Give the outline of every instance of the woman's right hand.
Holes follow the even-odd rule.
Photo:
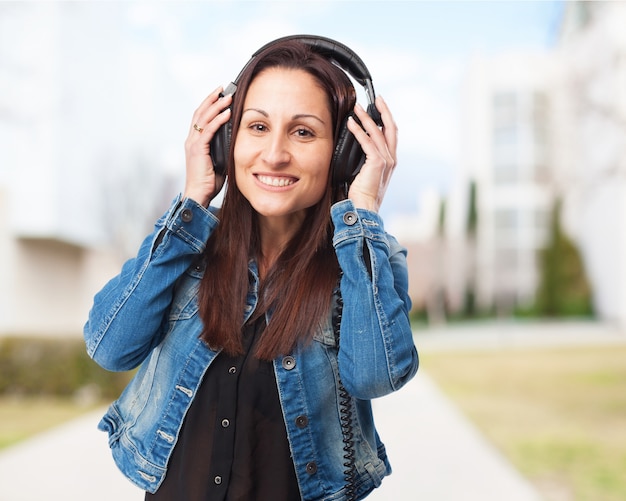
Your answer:
[[[187,138],[185,142],[186,170],[185,188],[183,196],[189,198],[206,207],[219,192],[224,184],[225,177],[218,175],[214,172],[212,160],[210,156],[210,142],[217,130],[230,119],[230,106],[233,97],[229,95],[219,97],[223,87],[219,87],[205,99],[194,113]]]

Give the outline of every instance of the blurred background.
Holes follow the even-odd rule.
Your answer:
[[[619,1],[319,1],[111,2],[0,2],[0,394],[0,447],[6,447],[119,393],[126,376],[100,373],[84,356],[80,335],[94,294],[117,271],[184,185],[184,143],[193,111],[210,91],[231,81],[257,48],[276,37],[298,33],[320,34],[345,43],[360,55],[372,73],[375,90],[389,103],[400,129],[399,164],[382,209],[387,230],[409,249],[410,287],[418,348],[439,339],[465,340],[478,332],[525,332],[536,336],[562,326],[561,332],[624,333],[626,315],[626,3]],[[528,438],[494,433],[494,419],[513,421],[476,404],[479,393],[493,394],[493,382],[517,362],[495,367],[507,357],[470,363],[465,375],[458,357],[461,341],[425,354],[423,367],[549,499],[626,499],[626,436],[606,424],[626,419],[624,347],[548,354],[545,365],[562,371],[546,379],[571,374],[567,395],[583,395],[557,410],[571,417],[575,406],[588,404],[581,381],[596,383],[588,391],[607,396],[593,407],[610,413],[575,429],[576,438],[603,427],[611,437],[592,437],[584,443],[558,443],[548,452]],[[564,467],[591,455],[602,456],[595,473],[580,466],[592,480],[582,488],[576,484],[581,469]],[[523,381],[536,374],[543,354],[515,351],[510,357],[528,357],[520,369]],[[551,394],[529,396],[529,408],[543,398],[553,405],[565,392],[557,385]],[[502,393],[526,399],[521,381],[515,377]],[[24,409],[37,407],[38,422],[25,426]],[[462,388],[482,367],[486,381]],[[580,370],[579,357],[593,365],[586,374],[566,372]],[[563,458],[555,466],[545,455]]]

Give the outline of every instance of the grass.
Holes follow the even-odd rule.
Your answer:
[[[94,404],[88,405],[81,404],[70,398],[46,397],[0,397],[0,450],[10,446],[78,416],[94,408]]]
[[[80,415],[98,405],[103,405],[119,395],[131,377],[131,372],[112,373],[104,370],[88,357],[82,337],[68,335],[64,338],[48,338],[17,336],[0,336],[0,450]]]
[[[486,436],[494,442],[520,471],[536,485],[546,501],[619,501],[626,499],[626,346],[612,346],[449,352],[421,351],[421,366],[458,405]],[[6,397],[0,397],[0,450],[91,410],[99,403],[87,398],[88,405],[70,397]]]
[[[547,501],[616,501],[626,499],[626,346],[527,349],[490,351],[437,352],[422,353],[422,367],[458,405],[486,436],[493,441],[522,473],[534,483]]]

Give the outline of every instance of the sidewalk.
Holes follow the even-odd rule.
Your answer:
[[[415,378],[401,391],[373,402],[375,416],[379,432],[387,448],[394,472],[367,501],[539,501],[539,496],[530,485],[459,412],[428,377],[427,368],[422,367]],[[141,501],[144,494],[124,478],[117,470],[110,456],[106,435],[96,430],[103,408],[0,453],[0,501]],[[546,346],[616,344],[626,344],[626,334],[616,327],[586,322],[536,324],[499,322],[477,323],[428,329],[416,334],[416,344],[421,352],[456,349],[512,349],[529,346]]]
[[[368,499],[374,501],[394,500],[447,501],[539,501],[538,497],[529,485],[481,436],[446,399],[424,372],[420,371],[413,381],[399,392],[375,401],[374,410],[380,434],[387,447],[394,472]],[[117,470],[109,454],[106,435],[95,429],[103,411],[99,410],[14,447],[0,454],[0,501],[32,501],[44,499],[48,501],[140,501],[144,494],[127,481]]]

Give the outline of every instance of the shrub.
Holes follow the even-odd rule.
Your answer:
[[[82,339],[77,338],[49,339],[30,337],[8,337],[0,339],[0,395],[49,396],[76,396],[86,398],[111,399],[117,397],[130,379],[130,373],[115,373],[104,370],[88,357]]]

